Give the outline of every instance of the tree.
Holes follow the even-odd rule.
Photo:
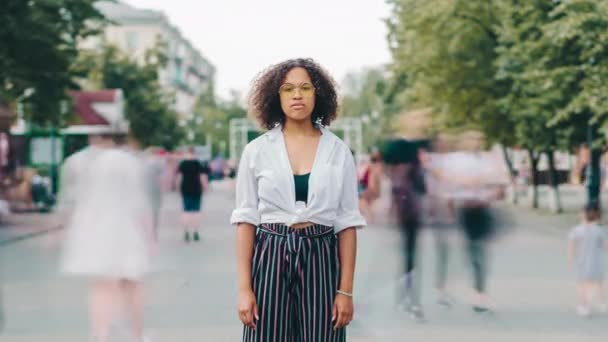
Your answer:
[[[470,128],[482,131],[490,144],[500,143],[503,149],[503,155],[513,180],[516,174],[508,149],[516,144],[513,133],[515,122],[508,109],[499,105],[498,100],[508,92],[508,83],[495,77],[497,52],[500,28],[497,24],[500,12],[495,0],[482,2],[466,1],[434,2],[419,0],[390,0],[394,14],[387,21],[389,32],[388,38],[394,61],[389,66],[392,76],[388,83],[385,99],[387,110],[393,113],[405,109],[432,108],[434,131],[457,128],[464,129]],[[518,201],[515,195],[512,200]]]
[[[386,87],[386,80],[384,75],[384,71],[380,68],[365,68],[358,72],[351,72],[344,78],[343,85],[344,90],[341,102],[340,115],[346,117],[353,117],[360,118],[363,122],[363,144],[366,148],[370,148],[378,144],[381,136],[387,132],[385,122],[387,117],[384,112],[384,94]]]
[[[433,107],[437,122],[444,126],[483,126],[486,121],[493,120],[496,113],[494,100],[502,94],[503,88],[494,78],[497,37],[494,25],[496,21],[497,11],[492,1],[477,2],[467,1],[433,2],[421,0],[393,0],[389,1],[393,8],[393,17],[388,20],[389,32],[389,44],[393,57],[390,68],[394,78],[407,80],[400,101],[411,109]]]
[[[588,140],[588,132],[594,133],[594,138],[587,142],[596,148],[591,170],[599,172],[599,148],[605,144],[598,133],[608,118],[608,90],[604,80],[608,78],[608,1],[577,0],[531,1],[510,0],[430,2],[421,0],[388,0],[394,10],[387,22],[389,33],[388,39],[393,58],[389,68],[391,74],[385,104],[390,103],[393,108],[408,109],[432,107],[434,111],[434,123],[441,129],[452,127],[470,127],[482,130],[492,143],[502,143],[506,162],[514,175],[506,147],[520,146],[528,150],[534,169],[543,153],[549,162],[550,180],[555,194],[556,210],[560,210],[555,168],[553,162],[555,150],[572,150]],[[591,179],[590,193],[598,193],[599,184]],[[534,172],[533,183],[538,184],[538,174]],[[537,206],[537,196],[532,202]]]
[[[499,41],[496,78],[509,85],[509,92],[499,101],[503,109],[507,110],[516,123],[516,136],[519,143],[529,149],[532,155],[543,152],[547,155],[551,174],[550,179],[559,204],[553,156],[553,151],[558,149],[570,151],[585,142],[589,123],[597,128],[599,122],[605,122],[608,111],[606,96],[596,92],[601,83],[596,80],[606,68],[607,42],[608,12],[605,2],[581,1],[533,1],[524,3],[514,0],[503,0],[499,2],[501,11],[501,28]]]
[[[215,97],[213,84],[199,98],[195,117],[200,119],[200,123],[196,128],[194,142],[202,144],[210,141],[212,150],[214,156],[221,155],[225,156],[226,149],[230,144],[230,120],[238,118],[243,118],[247,117],[247,112],[240,100],[241,96],[239,92],[233,91],[229,100],[219,100]]]
[[[105,21],[104,16],[93,6],[97,0],[55,0],[39,1],[3,0],[0,9],[0,42],[0,98],[9,102],[17,101],[28,88],[36,90],[27,100],[28,119],[31,123],[42,126],[66,124],[66,119],[62,117],[61,102],[68,99],[66,89],[78,87],[73,81],[74,71],[71,67],[78,57],[78,42],[88,36],[98,33]]]
[[[93,86],[97,88],[117,88],[123,90],[126,101],[126,117],[129,122],[132,135],[144,146],[158,145],[173,150],[183,139],[184,133],[179,124],[178,114],[171,108],[174,101],[174,95],[166,92],[159,83],[158,73],[165,65],[167,61],[161,44],[156,47],[148,51],[143,63],[139,62],[124,54],[114,46],[107,46],[101,52],[93,51],[83,52],[78,66],[80,70],[85,72]]]
[[[608,1],[571,0],[569,1],[556,1],[556,5],[549,14],[550,20],[543,28],[543,38],[539,44],[547,52],[539,62],[543,67],[541,75],[553,80],[547,87],[556,96],[564,96],[565,99],[550,124],[555,126],[565,122],[578,126],[578,130],[588,130],[587,143],[591,148],[591,159],[588,167],[590,171],[587,183],[589,202],[599,202],[600,188],[600,162],[601,152],[605,144],[605,139],[598,133],[608,120],[608,87],[605,80],[608,79]],[[580,145],[580,139],[572,142]]]

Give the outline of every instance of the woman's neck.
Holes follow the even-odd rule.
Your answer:
[[[285,135],[293,136],[297,135],[298,136],[315,136],[319,134],[319,130],[314,126],[310,120],[295,121],[287,119],[283,125],[282,130]]]

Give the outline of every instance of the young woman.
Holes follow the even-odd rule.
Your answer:
[[[208,188],[208,184],[210,171],[208,167],[200,162],[194,154],[194,148],[189,148],[185,157],[179,164],[177,172],[177,181],[178,182],[183,205],[182,224],[184,228],[184,242],[197,241],[201,240],[198,231],[201,221],[201,205],[203,192]]]
[[[325,128],[336,117],[337,97],[333,81],[320,66],[310,59],[294,59],[272,66],[257,79],[251,94],[251,107],[259,122],[269,131],[246,146],[240,161],[236,189],[236,206],[230,222],[237,225],[237,249],[239,284],[239,316],[244,325],[243,341],[345,341],[345,328],[353,318],[353,282],[356,252],[356,228],[365,226],[365,221],[358,209],[357,179],[354,159],[347,145]]]

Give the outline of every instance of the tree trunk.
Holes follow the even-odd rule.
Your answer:
[[[531,203],[531,207],[538,210],[539,204],[539,194],[538,189],[539,177],[538,170],[539,154],[538,154],[531,150],[528,150],[529,157],[531,166],[531,180],[532,190]]]
[[[514,167],[512,159],[506,146],[502,145],[501,146],[504,160],[506,165],[507,165],[510,177],[510,194],[512,204],[517,204],[519,201],[519,193],[517,185],[517,173]]]
[[[554,151],[545,151],[546,155],[548,159],[549,173],[549,180],[551,189],[549,198],[550,204],[550,211],[553,213],[561,213],[563,210],[559,190],[559,183],[558,178],[557,171],[555,167],[555,158]]]
[[[601,165],[600,167],[601,159],[601,150],[595,148],[591,150],[591,157],[590,162],[587,167],[587,180],[588,203],[591,204],[595,204],[601,207]]]
[[[586,171],[587,203],[601,206],[601,168],[600,164],[602,151],[596,144],[598,135],[599,137],[599,128],[589,120],[588,124],[587,139],[587,144],[590,151],[590,159],[588,163]]]

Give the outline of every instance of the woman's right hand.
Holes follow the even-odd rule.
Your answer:
[[[255,322],[259,320],[258,309],[255,296],[252,290],[242,290],[239,294],[239,298],[238,307],[239,317],[245,326],[247,326],[255,330],[256,326]]]

